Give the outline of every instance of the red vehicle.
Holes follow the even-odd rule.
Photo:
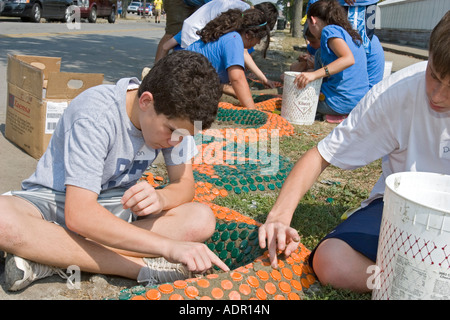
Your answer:
[[[81,18],[87,18],[89,22],[94,23],[97,21],[97,18],[107,18],[109,23],[114,23],[116,18],[116,0],[75,0],[74,3],[80,7]]]
[[[152,6],[149,2],[148,4],[147,2],[145,10],[145,15],[152,15],[152,11],[149,9],[152,8],[153,10],[153,4]],[[138,15],[142,15],[144,10],[143,6],[140,6],[137,13]]]

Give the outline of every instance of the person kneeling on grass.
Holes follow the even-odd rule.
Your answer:
[[[450,20],[449,10],[431,33],[429,49],[429,60],[415,64],[397,72],[374,86],[358,104],[344,121],[315,147],[306,152],[297,162],[287,178],[275,204],[269,213],[266,222],[259,228],[259,243],[262,248],[268,246],[271,263],[275,268],[277,264],[277,250],[282,250],[287,256],[296,248],[300,239],[296,230],[290,227],[292,216],[301,198],[312,186],[322,172],[331,164],[342,169],[356,169],[381,158],[383,173],[372,190],[369,198],[361,203],[361,207],[327,235],[311,253],[309,261],[320,282],[338,288],[362,292],[370,291],[367,282],[369,276],[368,267],[375,265],[383,206],[383,196],[385,188],[385,179],[391,174],[399,172],[416,171],[450,174],[450,157],[445,151],[450,145],[448,130],[450,126]]]
[[[206,25],[199,34],[200,39],[188,46],[185,50],[200,53],[207,57],[215,68],[219,76],[222,85],[223,93],[236,97],[242,106],[249,109],[255,109],[255,104],[245,74],[245,64],[244,49],[249,49],[259,44],[262,39],[266,38],[266,50],[270,40],[270,26],[265,13],[258,9],[249,9],[243,12],[237,9],[230,9],[209,22]]]
[[[352,28],[344,9],[336,0],[322,0],[314,3],[310,6],[307,15],[308,28],[316,39],[320,39],[320,47],[315,55],[315,72],[301,72],[294,81],[299,88],[304,88],[308,83],[322,78],[321,92],[325,98],[318,101],[317,113],[324,116],[328,122],[341,122],[369,90],[369,77],[367,69],[367,58],[360,34]]]
[[[7,290],[20,290],[36,280],[56,273],[65,276],[62,269],[74,265],[87,272],[121,276],[136,280],[146,286],[190,277],[192,272],[204,272],[214,264],[226,271],[230,269],[203,243],[215,230],[215,218],[210,208],[202,204],[192,202],[195,190],[191,159],[197,151],[193,137],[195,133],[194,121],[201,121],[203,129],[210,127],[216,117],[221,90],[218,75],[207,59],[199,53],[180,51],[167,56],[156,64],[141,83],[135,78],[120,79],[115,85],[101,85],[86,90],[73,100],[60,119],[46,151],[39,161],[35,172],[22,183],[22,189],[0,196],[0,250],[7,252],[5,272]],[[161,151],[164,156],[170,183],[162,189],[154,189],[148,182],[138,182],[144,172]]]

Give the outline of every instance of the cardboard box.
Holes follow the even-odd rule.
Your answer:
[[[36,56],[12,55],[8,56],[7,79],[8,88],[5,133],[6,138],[14,143],[34,158],[39,159],[45,151],[58,121],[65,109],[73,98],[86,89],[103,83],[103,74],[70,73],[60,72],[61,58]]]

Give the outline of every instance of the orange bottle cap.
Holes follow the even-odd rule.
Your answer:
[[[236,281],[241,281],[243,279],[243,275],[237,272],[232,272],[230,275],[233,280]]]
[[[222,298],[224,294],[222,289],[218,288],[213,288],[215,289],[212,289],[211,293],[212,297],[216,299],[220,299]]]
[[[173,282],[174,287],[180,289],[182,289],[186,287],[187,286],[187,282],[183,280],[177,280]]]
[[[267,293],[272,295],[276,293],[277,289],[277,287],[271,282],[267,282],[265,285],[265,289]]]
[[[305,278],[301,278],[301,280],[300,280],[303,287],[307,289],[308,289],[310,285],[307,279]]]
[[[294,279],[293,281],[292,279],[290,283],[293,288],[300,291],[301,289],[302,291],[302,286],[300,282]]]
[[[197,282],[198,286],[204,288],[206,288],[210,286],[210,282],[208,280],[204,279],[199,279]]]
[[[291,300],[301,300],[299,295],[296,293],[292,292],[288,294],[288,299]]]
[[[266,292],[263,289],[259,288],[256,291],[256,295],[258,298],[258,299],[262,300],[266,300],[267,296]]]
[[[238,291],[234,290],[232,291],[228,294],[229,300],[241,300],[241,296]]]
[[[147,291],[146,295],[147,299],[152,300],[159,300],[161,297],[161,293],[156,289],[151,289]]]
[[[262,270],[258,270],[256,273],[259,278],[264,281],[267,281],[269,279],[269,275],[266,271]]]
[[[233,288],[233,283],[229,280],[222,280],[221,283],[221,287],[225,290],[229,290]]]
[[[296,275],[301,276],[303,272],[302,267],[298,265],[293,265],[292,268],[293,271]]]
[[[256,277],[252,276],[250,276],[247,278],[247,282],[250,286],[254,287],[258,287],[259,285],[259,281]]]
[[[277,281],[281,280],[281,273],[277,270],[273,269],[275,270],[272,270],[271,274],[270,274],[273,279]]]
[[[239,292],[245,295],[249,295],[251,292],[251,288],[246,284],[241,284],[239,287]]]
[[[179,294],[175,293],[176,294],[172,294],[169,298],[169,300],[184,300],[183,296]]]
[[[165,294],[169,294],[173,292],[174,290],[173,286],[170,284],[163,284],[161,285],[160,285],[158,289],[159,289],[159,291]]]
[[[292,277],[293,275],[291,270],[287,268],[283,268],[281,271],[281,272],[285,278],[289,280],[293,278]]]
[[[184,291],[187,297],[188,296],[190,298],[194,298],[198,296],[199,292],[197,288],[193,286],[189,286],[187,287],[186,287]]]
[[[282,281],[279,283],[279,287],[282,292],[287,293],[291,291],[291,286],[286,282]]]

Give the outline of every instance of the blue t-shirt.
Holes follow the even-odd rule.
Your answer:
[[[369,44],[369,51],[367,54],[367,68],[369,80],[369,87],[371,88],[383,79],[384,71],[385,60],[384,51],[378,38],[375,34]]]
[[[375,4],[380,0],[357,0],[353,6],[366,6],[374,4]],[[338,0],[339,3],[343,6],[350,6],[344,1],[346,0]]]
[[[181,31],[179,32],[175,35],[172,37],[176,40],[177,44],[173,49],[174,51],[181,50],[182,50],[182,48],[180,44],[181,44]]]
[[[340,38],[344,40],[350,49],[354,57],[355,63],[351,66],[336,74],[324,79],[321,90],[325,97],[327,104],[335,111],[341,114],[348,114],[356,105],[359,101],[369,90],[369,82],[368,78],[366,53],[362,45],[358,46],[353,40],[347,31],[341,27],[336,25],[328,25],[323,28],[321,35],[321,60],[323,65],[327,65],[334,61],[338,58],[332,50],[328,46],[328,40],[332,38]]]
[[[196,41],[187,47],[186,50],[201,53],[207,58],[218,73],[221,83],[229,83],[229,79],[227,69],[232,66],[238,65],[245,69],[244,54],[244,46],[242,38],[238,32],[233,31],[222,36],[217,41],[206,43],[206,44],[201,40]]]

